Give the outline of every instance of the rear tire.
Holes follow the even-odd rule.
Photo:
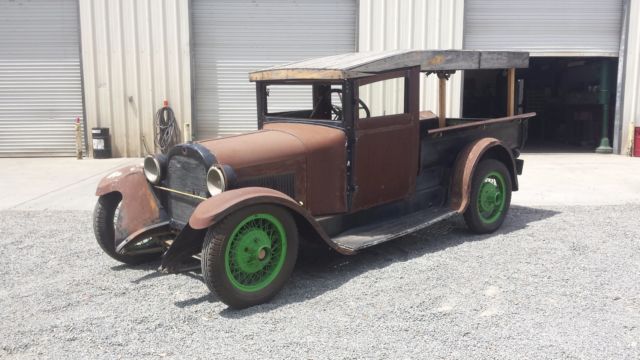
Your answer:
[[[503,163],[494,159],[486,159],[481,161],[473,175],[471,192],[468,206],[464,214],[464,218],[467,225],[472,232],[479,234],[491,233],[497,230],[503,223],[510,205],[512,189],[512,180],[509,172]]]
[[[135,265],[155,260],[159,258],[161,254],[128,255],[118,254],[115,249],[115,238],[114,219],[116,210],[121,201],[121,195],[118,193],[110,193],[105,195],[100,196],[94,209],[93,218],[93,226],[96,239],[101,249],[112,258],[120,262],[131,265]]]
[[[271,205],[255,205],[239,210],[208,229],[203,246],[201,261],[203,279],[208,288],[218,296],[221,301],[233,308],[241,309],[266,302],[275,296],[283,287],[293,271],[298,253],[298,234],[296,224],[289,212],[282,207]]]

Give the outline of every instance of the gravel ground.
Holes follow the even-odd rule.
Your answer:
[[[554,358],[640,358],[640,205],[591,207],[513,207],[501,232],[488,236],[470,236],[459,219],[443,222],[426,230],[351,257],[334,254],[297,267],[288,285],[273,302],[241,311],[231,311],[209,294],[198,273],[160,275],[154,271],[158,264],[134,267],[122,266],[101,253],[93,237],[89,212],[67,211],[0,212],[0,348],[0,357],[35,358],[258,358]]]

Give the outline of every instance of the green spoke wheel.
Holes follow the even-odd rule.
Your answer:
[[[283,208],[272,205],[260,205],[246,208],[230,215],[219,223],[215,224],[208,230],[203,247],[202,262],[202,272],[206,285],[224,302],[233,308],[243,308],[268,301],[281,289],[291,273],[297,257],[298,241],[296,225],[288,211]]]
[[[481,160],[473,176],[471,192],[469,205],[464,214],[465,221],[470,229],[476,233],[490,233],[498,229],[501,225],[505,218],[510,205],[512,187],[511,176],[505,165],[500,161],[493,159]]]
[[[286,256],[287,246],[286,233],[283,226],[279,220],[270,214],[256,214],[248,217],[236,226],[227,244],[225,254],[225,268],[227,276],[235,288],[245,291],[257,291],[266,287],[275,279],[282,268]]]

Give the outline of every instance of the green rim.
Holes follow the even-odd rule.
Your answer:
[[[246,218],[236,226],[227,243],[225,254],[225,268],[227,277],[235,288],[247,292],[253,292],[261,290],[273,282],[281,270],[285,260],[287,249],[286,233],[283,225],[278,219],[269,214],[255,214]]]
[[[506,183],[503,175],[496,171],[492,171],[485,176],[480,185],[477,198],[477,207],[480,220],[484,223],[491,224],[497,221],[502,215],[504,211],[506,203]]]

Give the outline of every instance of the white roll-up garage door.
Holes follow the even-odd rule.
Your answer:
[[[356,25],[356,0],[319,1],[315,0],[273,0],[265,1],[243,0],[212,1],[208,0],[192,0],[192,24],[194,64],[196,135],[198,139],[209,138],[249,131],[256,129],[256,107],[255,84],[248,81],[248,73],[255,70],[291,61],[355,51]],[[311,99],[293,98],[291,100],[303,102]]]
[[[74,120],[83,116],[82,98],[78,10],[78,0],[14,0],[0,2],[0,157],[13,156],[73,156],[75,149]]]
[[[561,56],[565,55],[590,56],[618,56],[622,19],[622,0],[466,0],[464,12],[464,47],[468,49],[491,50],[526,50],[535,55]]]

